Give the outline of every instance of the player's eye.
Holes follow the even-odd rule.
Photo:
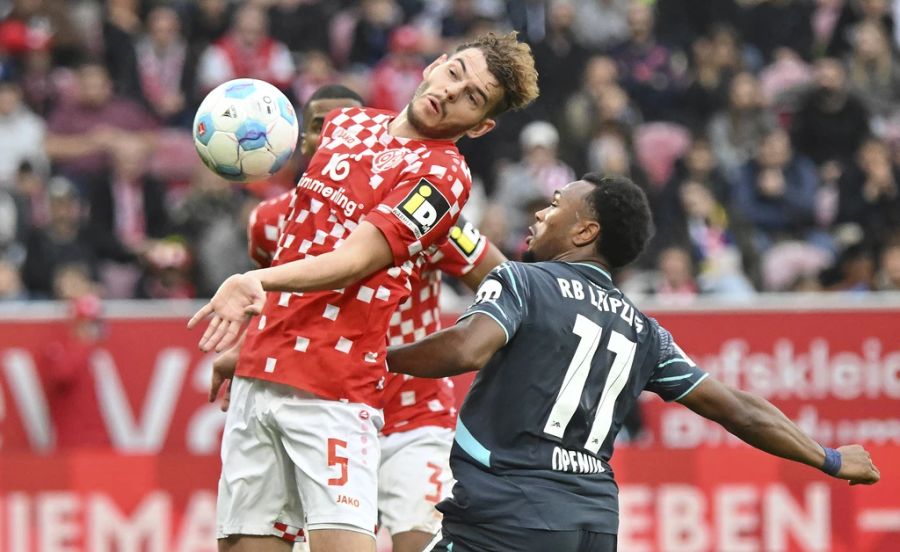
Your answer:
[[[474,94],[470,93],[468,94],[468,98],[473,105],[476,106],[478,105],[477,99],[476,99]]]
[[[449,71],[450,74],[455,80],[457,76],[457,74],[455,70],[451,68]]]

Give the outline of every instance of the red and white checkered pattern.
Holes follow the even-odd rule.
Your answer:
[[[261,202],[250,213],[248,224],[248,254],[261,268],[270,266],[276,250],[279,238],[289,213],[294,191],[291,190],[269,200]]]
[[[410,277],[427,261],[424,253],[447,234],[468,197],[470,182],[468,169],[455,147],[445,142],[421,141],[393,137],[387,130],[393,113],[376,110],[353,108],[333,113],[323,128],[321,145],[294,193],[271,265],[275,266],[333,251],[362,220],[376,225],[390,244],[396,267],[379,272],[342,290],[304,293],[269,293],[262,314],[266,323],[250,326],[238,365],[237,374],[287,384],[326,398],[381,406],[385,372],[385,338],[392,314],[411,291]],[[417,232],[394,213],[424,177],[447,201],[449,207],[425,233]],[[382,152],[405,149],[401,163],[376,174],[373,169],[373,158]]]
[[[303,543],[307,540],[303,529],[299,527],[294,527],[277,521],[273,526],[273,534],[287,542],[294,543]]]
[[[467,255],[450,240],[443,242],[435,252],[429,256],[429,262],[410,280],[411,294],[392,315],[388,334],[390,345],[412,343],[440,329],[440,317],[439,300],[441,289],[441,272],[458,277],[467,273],[484,258],[487,251],[486,239],[476,232],[478,242],[472,247],[473,254]],[[452,381],[448,378],[440,379],[413,378],[399,374],[389,374],[386,385],[384,410],[385,425],[381,432],[386,435],[425,426],[454,427],[456,413]]]

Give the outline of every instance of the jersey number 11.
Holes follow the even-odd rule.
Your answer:
[[[562,385],[544,428],[545,433],[561,439],[579,404],[592,364],[593,358],[599,346],[603,328],[579,313],[572,332],[580,338],[573,357],[566,371]],[[599,451],[610,430],[616,400],[628,381],[635,354],[636,344],[621,333],[612,331],[607,347],[614,356],[587,440],[584,445],[585,449],[595,454]]]

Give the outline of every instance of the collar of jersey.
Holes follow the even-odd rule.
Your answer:
[[[584,262],[573,262],[569,264],[587,267],[598,272],[612,283],[611,275],[608,272],[597,266],[593,264]]]

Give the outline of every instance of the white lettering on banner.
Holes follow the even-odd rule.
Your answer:
[[[181,523],[182,528],[177,541],[177,546],[173,547],[176,552],[217,552],[217,547],[215,538],[216,532],[216,497],[213,492],[201,491],[193,494],[189,502]]]
[[[650,486],[643,485],[622,485],[619,492],[619,520],[618,543],[619,549],[631,552],[652,552],[655,548],[652,537],[653,519],[650,507],[653,500],[653,493]]]
[[[828,550],[832,543],[830,520],[832,516],[829,486],[824,483],[809,483],[802,489],[803,497],[798,502],[784,485],[776,484],[760,487],[752,485],[721,485],[708,494],[693,485],[665,484],[654,488],[647,485],[622,485],[619,497],[619,548],[631,552],[690,550],[694,551],[725,550],[732,552],[765,550],[774,551],[793,549],[809,552]],[[788,543],[797,545],[789,548]]]
[[[759,515],[753,507],[758,502],[757,489],[750,485],[728,485],[720,488],[715,497],[715,507],[717,515],[717,548],[731,552],[755,552],[760,549],[758,540],[755,536],[759,527]]]
[[[0,537],[6,535],[6,541],[0,541],[0,550],[5,543],[7,550],[32,550],[31,541],[29,506],[29,496],[24,493],[11,493],[6,500],[6,512],[7,516],[5,520],[0,520]],[[5,522],[6,530],[2,530],[2,526]],[[0,507],[0,512],[4,511]]]
[[[811,341],[806,352],[795,350],[795,343],[788,339],[777,340],[771,353],[758,351],[750,354],[751,348],[745,339],[731,339],[723,343],[718,354],[709,355],[702,359],[700,366],[724,383],[770,399],[831,399],[848,400],[881,398],[900,399],[900,350],[885,351],[881,339],[868,338],[861,344],[861,352],[842,351],[831,354],[828,341],[822,337]]]
[[[40,531],[38,551],[43,552],[77,552],[81,549],[74,541],[80,540],[82,529],[75,519],[80,505],[78,495],[73,492],[58,491],[40,494],[36,505],[37,523]]]
[[[828,445],[835,445],[845,443],[864,443],[876,445],[900,445],[900,418],[874,419],[869,418],[833,421],[821,419],[818,408],[814,406],[802,406],[793,420],[802,430],[818,442]],[[719,425],[697,416],[689,410],[670,408],[663,411],[660,416],[660,443],[663,447],[678,449],[688,449],[706,445],[714,446],[718,445],[743,446],[742,442]]]
[[[170,549],[168,545],[171,531],[171,500],[167,494],[161,491],[156,491],[148,494],[129,517],[123,514],[111,498],[100,494],[93,494],[87,502],[86,514],[87,534],[87,548],[95,552],[165,552]]]
[[[701,490],[691,485],[674,484],[661,487],[658,493],[657,507],[660,512],[657,516],[659,549],[664,550],[708,550],[710,543],[710,534],[705,522],[707,505]]]
[[[3,370],[20,417],[23,422],[26,435],[33,450],[40,451],[50,451],[54,444],[54,435],[50,419],[48,406],[34,362],[29,352],[23,349],[13,348],[7,350],[2,356]]]
[[[169,493],[159,490],[147,493],[129,514],[124,514],[111,496],[95,493],[86,496],[72,492],[54,491],[35,494],[15,493],[0,498],[0,511],[6,511],[6,519],[0,519],[0,550],[18,551],[61,552],[89,551],[94,552],[213,552],[217,551],[215,521],[215,494],[210,491],[196,491],[190,497],[183,514],[179,516]],[[180,525],[177,535],[172,529]]]
[[[111,441],[118,450],[135,453],[159,452],[165,439],[179,394],[172,390],[180,390],[187,368],[189,356],[182,348],[168,348],[161,351],[145,398],[141,416],[141,423],[137,423],[130,407],[116,366],[110,354],[104,350],[98,350],[90,361],[95,381],[95,387],[100,406],[100,410],[110,434]]]
[[[805,503],[807,508],[805,512],[782,485],[771,485],[765,494],[763,506],[764,550],[779,551],[788,549],[789,535],[793,535],[795,541],[802,542],[811,550],[827,550],[830,546],[830,498],[828,485],[824,483],[812,483],[805,488]]]

